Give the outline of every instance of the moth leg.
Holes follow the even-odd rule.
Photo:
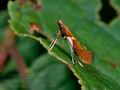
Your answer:
[[[80,66],[83,67],[83,64],[80,62],[78,57],[76,56],[74,52],[73,47],[71,47],[71,55],[73,64],[75,64],[76,60]],[[76,57],[75,59],[73,58]]]
[[[71,56],[73,64],[75,64],[74,53],[72,46],[70,46],[71,52]]]
[[[52,49],[55,45],[58,39],[59,34],[60,36],[60,31],[58,31],[56,39],[53,41],[52,42],[49,47],[48,50],[49,51],[53,50]]]
[[[55,44],[56,44],[57,40],[57,37],[50,45],[48,51],[51,51]]]
[[[78,59],[78,63],[82,68],[83,66],[83,65]]]
[[[73,45],[72,38],[71,37],[67,37],[68,43],[69,41],[69,45],[71,52],[71,56],[73,64],[75,64],[74,54]]]

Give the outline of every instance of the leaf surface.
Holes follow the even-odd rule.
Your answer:
[[[94,53],[94,61],[92,65],[84,65],[83,69],[79,64],[77,64],[73,65],[71,61],[70,53],[67,49],[63,50],[61,47],[61,44],[55,46],[51,52],[49,52],[49,53],[69,66],[69,68],[73,71],[74,75],[78,78],[83,90],[118,90],[120,87],[120,63],[119,61],[120,57],[119,53],[120,53],[120,39],[119,33],[120,35],[119,26],[119,18],[114,20],[115,21],[111,22],[110,26],[108,26],[99,22],[97,16],[98,10],[101,4],[100,1],[96,0],[92,0],[89,2],[86,0],[41,0],[43,8],[39,11],[34,10],[34,8],[32,8],[30,3],[27,3],[21,6],[16,2],[9,2],[8,6],[9,12],[10,18],[11,16],[10,24],[15,32],[19,35],[29,37],[39,41],[47,50],[49,48],[50,42],[49,38],[45,38],[39,37],[39,38],[35,36],[30,33],[30,28],[29,23],[33,22],[39,25],[42,29],[46,36],[52,38],[50,37],[55,38],[55,34],[58,29],[57,24],[56,25],[57,20],[62,19],[69,28],[76,38],[90,50]]]

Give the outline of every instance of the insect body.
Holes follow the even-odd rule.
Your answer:
[[[72,45],[75,55],[77,56],[81,59],[83,63],[90,64],[92,63],[93,55],[91,51],[89,51],[83,47],[82,46],[75,38],[72,39],[73,45],[73,47]]]
[[[75,54],[83,63],[87,64],[91,64],[92,62],[93,56],[92,52],[87,50],[84,46],[80,44],[78,40],[73,36],[72,31],[71,33],[67,26],[65,26],[63,22],[61,20],[58,22],[59,28],[59,29],[57,37],[51,44],[49,50],[53,50],[52,49],[56,43],[57,41],[58,36],[60,36],[67,40],[68,40],[69,44],[70,42],[71,54],[72,58],[72,62],[75,63],[75,60],[73,58],[73,54]],[[79,62],[81,66],[83,66],[80,61]]]

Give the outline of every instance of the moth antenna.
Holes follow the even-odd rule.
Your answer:
[[[52,42],[49,47],[48,51],[51,51],[52,49],[55,45],[58,39],[59,34],[60,36],[60,31],[58,31],[56,39],[53,41]]]

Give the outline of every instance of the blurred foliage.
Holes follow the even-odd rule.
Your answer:
[[[27,38],[19,37],[16,36],[16,46],[19,52],[19,53],[23,58],[25,65],[26,63],[27,69],[26,67],[27,76],[25,80],[23,80],[27,83],[25,87],[29,89],[28,90],[64,90],[75,90],[80,89],[80,87],[77,82],[77,79],[76,79],[65,65],[59,62],[54,58],[46,54],[46,50],[38,43],[40,42],[35,41],[32,39]],[[10,56],[8,56],[3,66],[5,66],[1,69],[0,70],[0,90],[23,90],[22,80],[20,78],[18,68],[16,63],[14,59]],[[0,55],[2,55],[1,49],[2,51],[3,47],[3,43],[5,42],[5,33],[8,29],[9,25],[8,23],[9,17],[7,11],[0,11],[0,33]],[[54,70],[54,74],[50,72]],[[0,63],[2,61],[1,57],[0,59]]]
[[[8,14],[7,11],[0,12],[0,31],[1,29],[0,38],[0,44],[4,43],[4,32],[10,27],[19,37],[16,36],[16,46],[19,53],[23,58],[25,65],[27,66],[26,71],[27,72],[25,80],[22,82],[20,77],[17,73],[21,71],[15,66],[19,65],[14,61],[14,59],[9,56],[3,70],[1,71],[0,80],[1,78],[0,86],[0,90],[6,90],[13,89],[11,90],[23,89],[22,84],[25,83],[26,87],[24,88],[39,90],[79,90],[81,85],[81,90],[119,90],[120,86],[120,79],[119,81],[120,73],[120,61],[119,63],[120,55],[120,42],[119,44],[120,38],[120,33],[119,28],[120,30],[119,9],[120,4],[119,0],[115,0],[110,2],[111,6],[115,8],[117,15],[117,17],[108,24],[102,23],[104,22],[99,21],[100,17],[98,14],[101,7],[102,6],[100,0],[92,0],[89,2],[86,0],[37,0],[39,1],[33,0],[20,0],[16,1],[10,1],[8,4]],[[56,37],[56,31],[58,31],[57,23],[56,22],[60,19],[62,19],[77,39],[90,50],[94,53],[94,60],[92,65],[84,65],[82,68],[78,63],[72,64],[70,55],[70,51],[68,47],[65,43],[63,44],[64,40],[60,38],[57,44],[49,53],[53,56],[46,54],[46,50],[48,50],[50,44],[52,39]],[[31,31],[31,23],[38,25],[44,37],[40,35],[38,36]],[[76,77],[72,76],[71,70]],[[53,58],[52,56],[56,57],[58,59]],[[59,62],[58,60],[62,61],[63,63]],[[66,67],[67,65],[71,71]],[[78,85],[77,78],[80,85]],[[9,19],[9,25],[7,24]],[[23,38],[28,37],[30,38]],[[62,64],[65,63],[66,65]]]

